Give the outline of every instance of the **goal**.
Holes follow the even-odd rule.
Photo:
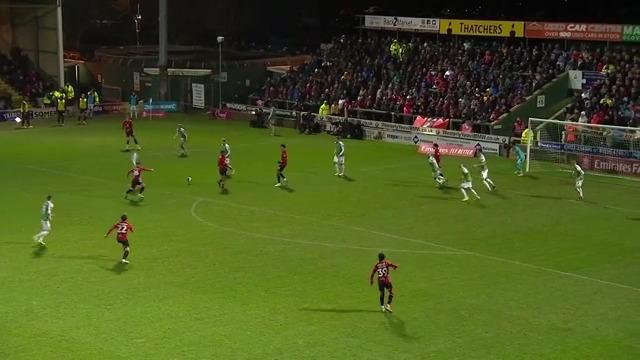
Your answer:
[[[570,122],[546,119],[529,118],[529,127],[533,132],[533,137],[528,140],[527,147],[526,172],[532,172],[550,170],[557,170],[574,160],[585,170],[606,175],[640,178],[640,128],[623,127]]]

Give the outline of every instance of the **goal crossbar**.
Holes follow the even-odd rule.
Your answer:
[[[545,125],[545,123],[553,123],[566,126],[566,125],[585,126],[606,129],[613,129],[629,131],[640,131],[640,128],[626,127],[609,125],[595,124],[583,123],[567,121],[547,119],[537,118],[529,118],[529,126],[534,121],[538,121],[542,123],[538,126],[540,127]]]
[[[527,137],[526,146],[526,172],[533,171],[541,166],[546,167],[543,163],[560,165],[575,160],[585,169],[609,175],[613,174],[631,177],[640,177],[640,128],[608,125],[593,124],[558,120],[535,118],[529,118],[528,127],[531,131],[531,136]],[[535,169],[531,167],[535,164]]]

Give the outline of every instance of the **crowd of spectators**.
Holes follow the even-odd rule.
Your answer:
[[[574,64],[569,68],[586,71],[595,71],[603,76],[587,89],[576,91],[573,103],[567,109],[567,120],[584,123],[600,124],[622,126],[640,126],[640,48],[636,47],[622,47],[611,49],[598,48],[591,51],[574,51],[570,54]]]
[[[330,113],[342,114],[344,106],[407,114],[467,120],[477,123],[494,122],[503,114],[564,71],[568,63],[561,59],[565,53],[555,45],[543,43],[528,45],[521,41],[490,39],[466,39],[448,40],[415,36],[401,40],[404,48],[403,56],[394,56],[390,48],[397,38],[387,33],[369,32],[362,35],[342,36],[325,45],[310,61],[278,79],[268,79],[263,89],[264,99],[285,99],[296,102],[320,105],[326,101]]]
[[[13,48],[8,56],[0,52],[0,77],[16,90],[21,95],[29,99],[41,98],[48,89],[47,83],[40,74],[28,57],[18,48]]]

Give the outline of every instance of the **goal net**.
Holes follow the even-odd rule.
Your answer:
[[[533,132],[533,137],[528,140],[527,147],[526,171],[531,172],[546,170],[556,170],[575,160],[584,170],[609,175],[640,178],[640,128],[623,127],[570,122],[545,119],[529,118],[529,127]]]

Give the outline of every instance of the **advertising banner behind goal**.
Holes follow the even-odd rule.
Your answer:
[[[580,154],[578,157],[578,162],[583,169],[598,172],[628,176],[640,177],[640,160],[626,159],[593,155],[586,155]]]

